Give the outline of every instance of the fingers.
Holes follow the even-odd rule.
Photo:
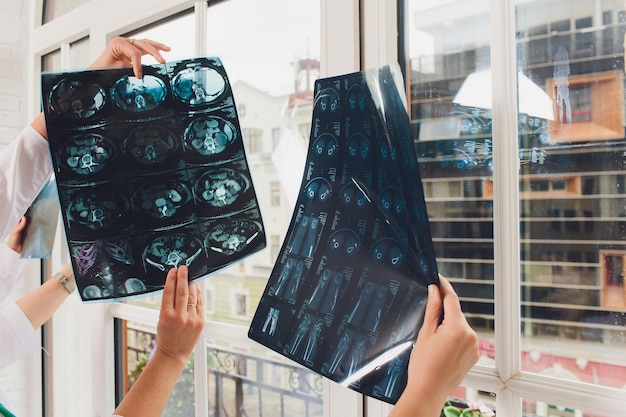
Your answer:
[[[24,215],[15,227],[11,231],[7,238],[7,246],[17,253],[21,253],[22,251],[23,242],[25,237],[25,233],[26,227],[28,223],[28,219]]]
[[[163,294],[161,302],[161,311],[165,312],[174,310],[177,284],[177,270],[174,268],[170,270],[169,269],[164,286]]]
[[[447,279],[440,275],[440,284],[441,294],[443,298],[444,320],[447,318],[450,319],[455,320],[459,319],[464,316],[461,309],[460,302],[458,296],[450,283]]]
[[[130,47],[128,56],[132,65],[134,74],[138,79],[143,77],[141,62],[141,57],[148,54],[155,58],[159,63],[163,64],[166,62],[164,57],[161,55],[160,51],[168,51],[171,49],[167,45],[148,39],[131,39],[126,42]]]
[[[91,68],[100,68],[126,66],[132,66],[135,77],[142,78],[143,76],[141,61],[142,55],[151,55],[160,63],[166,63],[165,58],[161,55],[161,51],[170,51],[170,47],[164,44],[148,39],[130,39],[118,36],[110,41],[107,47],[99,57],[92,63]]]
[[[428,285],[428,296],[423,325],[419,332],[435,333],[439,325],[440,321],[443,304],[439,288],[434,284]]]
[[[176,282],[176,294],[174,304],[174,309],[183,311],[187,309],[189,301],[188,274],[188,270],[186,266],[180,266],[178,270]]]

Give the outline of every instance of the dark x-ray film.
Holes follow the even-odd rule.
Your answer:
[[[201,278],[264,248],[266,244],[265,232],[245,153],[234,100],[226,72],[220,60],[214,57],[202,57],[143,67],[143,79],[135,78],[129,68],[42,73],[42,91],[46,123],[65,231],[78,290],[83,301],[126,298],[162,289],[168,269],[184,265],[188,266],[190,280]]]
[[[436,263],[417,159],[410,128],[399,67],[395,65],[316,81],[311,136],[301,187],[287,235],[249,329],[250,338],[326,377],[363,394],[394,404],[406,385],[408,359],[423,319],[428,285],[439,283]]]

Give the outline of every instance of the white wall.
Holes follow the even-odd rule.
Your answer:
[[[0,0],[0,69],[0,129],[0,148],[4,148],[28,122],[28,95],[32,87],[28,85],[29,80],[28,63],[28,45],[30,2],[19,0]],[[41,414],[40,396],[41,386],[39,374],[41,353],[36,352],[0,370],[0,387],[9,398],[16,414],[26,416]],[[39,284],[39,261],[33,260],[14,291],[3,303],[12,302]]]

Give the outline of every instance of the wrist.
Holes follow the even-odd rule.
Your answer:
[[[75,284],[72,278],[67,276],[61,272],[56,272],[53,276],[65,289],[68,293],[69,294],[71,294],[75,289]]]

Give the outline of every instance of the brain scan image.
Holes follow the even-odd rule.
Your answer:
[[[237,131],[231,123],[221,118],[212,116],[205,116],[195,120],[187,127],[185,134],[185,142],[188,148],[192,149],[202,156],[208,156],[221,153],[231,144],[234,142],[237,136]]]
[[[379,147],[379,154],[381,158],[385,161],[389,161],[394,162],[397,160],[397,152],[396,150],[385,136],[380,140]]]
[[[336,138],[329,134],[323,134],[314,141],[313,148],[316,156],[332,158],[337,154],[338,147],[338,143]]]
[[[227,86],[226,81],[222,75],[214,68],[198,66],[197,67],[184,69],[174,76],[172,83],[173,94],[176,98],[184,103],[195,106],[201,105],[215,101],[225,92]]]
[[[359,133],[354,135],[348,140],[347,147],[347,153],[350,158],[356,158],[365,159],[369,156],[370,146],[368,139],[364,135]]]
[[[201,202],[207,203],[214,207],[223,207],[231,205],[250,187],[250,180],[241,174],[231,169],[222,168],[208,171],[202,175],[194,185],[194,193],[197,199]]]
[[[312,180],[305,186],[304,191],[305,196],[308,200],[324,202],[329,200],[332,193],[332,189],[330,183],[324,178],[316,178]]]
[[[335,232],[330,236],[329,241],[329,247],[332,252],[336,252],[340,255],[352,255],[357,254],[361,245],[360,241],[357,235],[351,230],[346,229],[342,229]]]
[[[167,271],[172,268],[177,268],[183,265],[189,267],[198,257],[202,252],[202,244],[200,240],[188,234],[177,233],[159,237],[153,240],[145,249],[142,256],[145,266],[150,265],[162,271]]]
[[[349,90],[346,98],[347,106],[348,110],[353,111],[361,112],[366,110],[366,105],[367,101],[365,92],[362,86],[358,85],[353,85]]]
[[[140,164],[146,166],[157,164],[166,160],[177,149],[177,141],[173,134],[165,129],[155,125],[142,125],[131,132],[124,142],[124,148],[125,154]]]
[[[174,180],[164,180],[160,181],[154,181],[139,185],[139,191],[134,194],[132,198],[133,206],[137,209],[150,216],[157,219],[169,218],[175,215],[181,207],[183,207],[191,198],[191,194],[187,186]]]
[[[116,155],[115,148],[112,142],[97,134],[83,134],[72,137],[59,152],[59,162],[64,166],[79,175],[88,175],[97,173],[104,169],[107,165]]]
[[[208,249],[226,255],[232,255],[245,249],[262,231],[262,227],[260,223],[248,220],[235,220],[217,225],[205,238],[205,244]]]
[[[369,200],[362,190],[356,186],[353,182],[349,182],[341,191],[340,194],[341,202],[348,206],[357,208],[361,208],[366,206]]]
[[[161,104],[165,99],[167,95],[167,90],[165,82],[156,76],[150,75],[145,75],[140,79],[133,76],[125,76],[119,79],[114,85],[111,92],[112,98],[116,106],[128,111],[138,113],[152,110]]]
[[[338,93],[333,89],[328,88],[321,91],[318,94],[315,98],[315,108],[318,108],[323,114],[332,113],[338,113],[340,110],[340,101]]]
[[[404,215],[406,207],[406,203],[402,195],[398,189],[394,187],[387,187],[381,191],[379,198],[380,203],[385,211],[391,212],[397,215]]]
[[[130,203],[120,194],[106,194],[91,192],[88,192],[75,196],[69,203],[66,210],[66,215],[68,227],[72,228],[73,223],[77,223],[91,230],[98,230],[107,229],[130,209]]]
[[[389,266],[395,268],[401,266],[404,262],[405,255],[398,242],[393,239],[386,238],[379,240],[372,245],[371,252],[372,258],[377,262],[385,263]]]
[[[68,119],[85,119],[89,118],[105,107],[106,101],[106,97],[105,93],[99,86],[94,83],[71,80],[64,79],[54,86],[51,92],[50,99],[50,105],[54,111],[58,112]]]

